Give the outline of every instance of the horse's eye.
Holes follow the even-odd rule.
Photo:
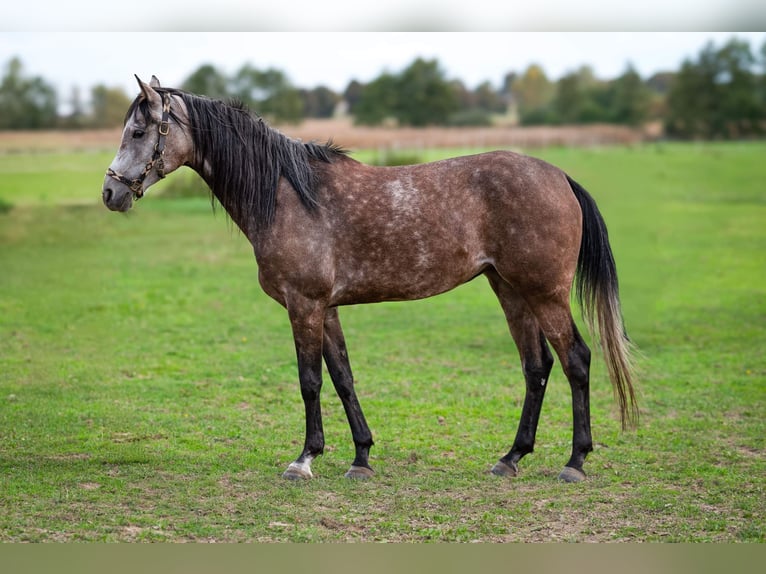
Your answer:
[[[135,130],[132,137],[135,139],[139,139],[143,137],[145,133],[143,130]]]

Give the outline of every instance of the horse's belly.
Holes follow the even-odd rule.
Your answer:
[[[345,267],[340,265],[337,271],[333,288],[332,301],[334,305],[341,305],[388,301],[400,301],[427,298],[450,290],[474,278],[484,270],[488,263],[484,257],[471,256],[466,252],[456,254],[452,257],[438,257],[426,251],[415,252],[401,251],[398,257],[395,253],[383,259],[373,259],[366,261],[357,261],[355,265]]]

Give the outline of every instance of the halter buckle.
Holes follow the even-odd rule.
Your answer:
[[[143,180],[137,179],[130,182],[129,188],[136,196],[140,198],[143,194],[142,186]]]
[[[167,136],[169,133],[169,122],[167,121],[161,121],[159,125],[159,134],[162,136]]]

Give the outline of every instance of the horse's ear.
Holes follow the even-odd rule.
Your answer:
[[[149,85],[153,88],[158,88],[162,86],[160,86],[160,82],[158,79],[155,75],[152,75]]]
[[[141,95],[148,100],[152,108],[162,108],[162,101],[161,97],[154,89],[154,85],[144,83],[137,75],[135,76],[141,91]],[[158,81],[156,87],[160,87]],[[153,80],[157,80],[156,79],[153,75]]]
[[[134,76],[142,93],[145,97],[147,96],[145,88],[146,84],[139,78],[137,74],[134,74]]]

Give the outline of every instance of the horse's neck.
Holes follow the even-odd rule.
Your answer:
[[[190,167],[208,184],[211,189],[213,189],[213,167],[210,162],[206,157],[202,162],[202,165],[197,166],[190,163]]]
[[[211,162],[209,158],[204,158],[200,165],[189,164],[190,167],[203,179],[210,189],[214,196],[223,207],[231,219],[242,231],[247,237],[252,238],[251,233],[254,233],[254,225],[249,219],[240,217],[232,206],[227,204],[232,202],[232,197],[220,197],[214,190],[216,189],[215,182],[215,174],[226,169],[226,166],[214,166]]]

